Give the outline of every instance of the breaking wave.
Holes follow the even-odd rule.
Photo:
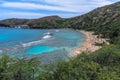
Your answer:
[[[36,41],[29,42],[27,43],[23,43],[22,46],[25,47],[36,45],[41,43],[45,41],[50,39],[52,36],[49,32],[49,34],[45,33],[47,34],[43,36],[40,40]]]
[[[42,35],[45,35],[38,40],[25,43],[21,42],[15,46],[9,46],[5,48],[4,47],[1,51],[0,49],[0,53],[4,53],[11,52],[16,53],[17,51],[24,50],[32,46],[39,45],[37,44],[43,43],[54,38],[53,37],[51,34],[46,33]]]

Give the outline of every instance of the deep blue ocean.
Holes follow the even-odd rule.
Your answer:
[[[0,28],[0,55],[6,54],[11,56],[11,57],[28,58],[38,57],[41,61],[43,63],[48,63],[55,62],[61,60],[63,60],[69,58],[71,54],[71,50],[77,47],[82,45],[85,40],[85,39],[84,35],[79,32],[72,29],[27,29],[9,28]]]

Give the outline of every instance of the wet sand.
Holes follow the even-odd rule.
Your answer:
[[[85,35],[86,40],[83,44],[83,45],[73,50],[72,55],[72,56],[76,56],[81,53],[84,52],[88,53],[89,52],[93,52],[101,48],[101,46],[96,46],[95,43],[107,43],[106,39],[102,38],[98,38],[98,35],[94,35],[94,32],[85,31],[83,30],[79,30],[81,33]]]

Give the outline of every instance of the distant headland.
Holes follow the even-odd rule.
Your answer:
[[[3,20],[0,21],[0,26],[13,27],[18,26],[30,28],[38,28],[42,29],[49,28],[68,28],[81,29],[85,29],[89,30],[93,29],[98,26],[107,26],[116,25],[116,23],[119,27],[120,23],[120,9],[119,11],[120,7],[120,2],[119,2],[109,5],[97,8],[90,12],[86,14],[79,16],[78,16],[71,18],[62,18],[56,15],[52,16],[47,16],[42,18],[34,19],[20,19],[14,18]],[[26,26],[23,26],[24,25]]]

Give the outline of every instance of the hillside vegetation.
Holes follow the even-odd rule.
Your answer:
[[[43,20],[39,22],[38,18],[35,22],[36,23],[31,23],[35,20],[30,20],[24,23],[32,26],[29,27],[32,28],[69,28],[78,29],[91,30],[96,32],[96,34],[101,34],[101,37],[104,37],[110,39],[110,45],[103,45],[103,48],[95,52],[91,53],[83,53],[79,55],[76,57],[69,59],[69,61],[62,61],[58,63],[49,65],[40,65],[40,61],[39,60],[34,58],[34,59],[29,60],[23,59],[11,58],[7,56],[4,56],[0,58],[0,80],[120,80],[120,2],[117,2],[117,3],[110,5],[105,6],[100,8],[98,8],[84,15],[68,19],[64,19],[57,17],[49,19],[45,17],[39,20]],[[5,25],[9,25],[7,24],[3,24],[4,21],[0,22],[0,24]]]
[[[120,43],[119,46],[113,45],[108,46],[104,46],[103,48],[95,52],[89,54],[85,53],[83,53],[79,55],[75,58],[72,58],[68,61],[63,61],[55,64],[47,65],[40,65],[40,61],[39,60],[34,58],[34,59],[29,60],[23,59],[11,58],[7,56],[2,56],[4,57],[0,58],[0,80],[120,80]]]
[[[45,28],[43,29],[50,28],[70,28],[79,29],[92,30],[96,32],[97,33],[104,34],[106,34],[102,36],[104,37],[111,38],[118,36],[120,36],[120,2],[119,2],[109,5],[101,7],[98,8],[86,14],[79,16],[71,18],[66,19],[62,18],[61,18],[58,16],[49,16],[37,19],[17,19],[15,18],[3,20],[0,21],[0,26],[15,27],[13,26],[22,25],[28,25],[30,29],[31,28],[38,28],[42,29]]]

